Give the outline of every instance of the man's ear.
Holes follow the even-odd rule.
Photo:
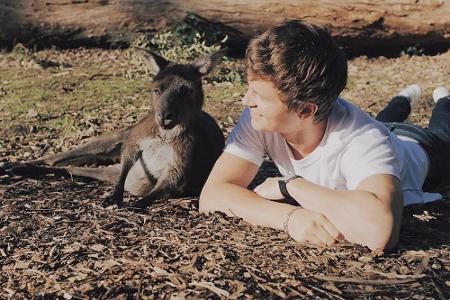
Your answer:
[[[228,49],[222,49],[211,54],[202,56],[195,61],[194,61],[192,65],[196,67],[200,73],[201,75],[205,75],[209,73],[221,62],[223,57],[228,51]]]
[[[159,55],[147,49],[138,47],[136,49],[135,47],[135,52],[138,56],[142,58],[144,63],[146,67],[151,73],[155,75],[157,74],[169,64],[170,62],[165,59]]]
[[[303,105],[303,106],[297,113],[300,119],[306,119],[314,116],[318,110],[318,106],[317,104],[305,102]]]

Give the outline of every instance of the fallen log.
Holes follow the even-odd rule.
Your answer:
[[[304,19],[327,27],[342,46],[359,51],[370,49],[396,48],[416,45],[446,48],[450,47],[450,1],[432,0],[351,1],[347,0],[335,1],[319,0],[315,1],[291,0],[278,1],[214,0],[205,1],[195,0],[186,1],[180,0],[135,0],[131,1],[109,0],[1,0],[0,5],[0,45],[10,47],[15,43],[20,42],[30,45],[46,46],[55,45],[62,47],[91,46],[126,47],[141,33],[152,33],[182,20],[191,12],[199,16],[194,22],[207,28],[229,35],[229,42],[233,48],[242,50],[251,36],[285,20],[292,19]]]

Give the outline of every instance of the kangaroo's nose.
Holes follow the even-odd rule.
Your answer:
[[[172,121],[174,118],[174,114],[170,112],[168,113],[163,114],[162,120],[165,121]]]
[[[161,126],[167,126],[172,124],[174,120],[174,114],[172,113],[160,113],[155,116],[155,118],[157,123]]]

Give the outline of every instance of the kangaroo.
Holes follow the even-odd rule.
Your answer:
[[[142,207],[150,205],[154,200],[182,196],[195,196],[199,194],[214,164],[224,148],[224,136],[218,125],[211,116],[202,110],[204,98],[202,87],[201,78],[212,70],[221,60],[226,50],[203,56],[190,64],[175,64],[154,53],[144,49],[139,50],[151,72],[156,74],[153,87],[153,110],[140,121],[131,127],[92,138],[84,144],[73,150],[50,156],[13,167],[11,171],[17,175],[34,176],[51,173],[62,175],[82,176],[115,183],[114,193],[104,204],[117,204],[120,208],[123,204],[123,195],[125,190],[136,196],[144,196],[133,206]],[[57,167],[70,164],[80,165],[88,163],[115,162],[120,160],[120,164],[101,168],[68,166]],[[46,164],[55,167],[40,166]]]

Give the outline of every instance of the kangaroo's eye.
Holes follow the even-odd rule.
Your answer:
[[[159,95],[160,93],[161,95],[161,90],[158,88],[154,88],[153,91],[154,93]]]

